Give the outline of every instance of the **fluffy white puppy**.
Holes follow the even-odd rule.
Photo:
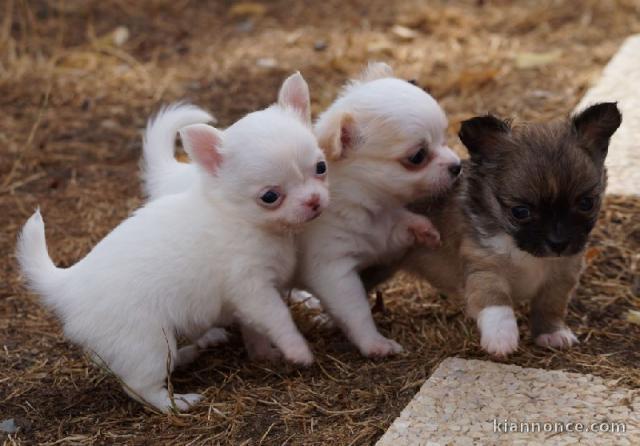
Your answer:
[[[441,108],[429,94],[406,81],[394,77],[390,67],[382,63],[372,63],[359,79],[348,84],[340,96],[319,118],[315,126],[315,132],[321,147],[328,157],[332,203],[321,217],[307,226],[299,238],[300,253],[297,280],[299,286],[313,293],[363,355],[380,357],[402,351],[401,345],[377,332],[371,312],[366,292],[359,275],[360,271],[369,266],[389,262],[401,257],[414,242],[433,246],[439,244],[439,235],[428,219],[405,209],[405,205],[415,200],[445,192],[451,187],[461,170],[460,160],[445,143],[447,120]]]
[[[313,357],[280,295],[289,285],[295,263],[294,230],[319,215],[328,202],[324,158],[310,129],[308,88],[303,78],[297,74],[287,79],[281,88],[278,104],[246,116],[223,132],[201,123],[181,129],[183,144],[194,165],[196,178],[185,192],[166,196],[150,202],[113,230],[83,259],[67,269],[57,268],[48,255],[42,219],[38,210],[27,222],[18,240],[17,254],[23,273],[31,287],[62,320],[66,335],[73,341],[83,346],[120,378],[128,394],[163,411],[173,408],[185,410],[201,398],[199,394],[170,394],[166,388],[167,372],[177,363],[184,362],[176,346],[176,335],[181,334],[197,343],[211,326],[227,326],[233,319],[273,343],[289,361],[304,365],[312,363]]]
[[[315,126],[315,133],[328,158],[332,203],[322,216],[306,227],[299,237],[299,265],[296,281],[297,287],[311,291],[364,356],[383,356],[401,351],[400,345],[380,334],[374,324],[366,294],[358,273],[368,266],[392,261],[403,255],[414,242],[435,246],[440,236],[427,218],[407,211],[404,206],[414,200],[444,193],[452,186],[461,169],[460,159],[446,146],[447,119],[441,108],[429,94],[406,81],[394,77],[391,68],[383,63],[372,63],[358,80],[350,82],[336,101],[319,118]],[[194,180],[193,166],[177,162],[174,157],[173,135],[159,135],[156,144],[145,144],[143,177],[150,197],[179,192]],[[164,118],[178,128],[188,110],[173,109]],[[146,133],[155,133],[152,125]]]

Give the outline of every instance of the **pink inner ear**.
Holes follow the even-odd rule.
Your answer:
[[[340,138],[340,142],[342,149],[343,154],[345,150],[348,150],[351,145],[352,141],[352,139],[349,128],[346,126],[342,126],[341,129]]]
[[[221,142],[214,129],[204,125],[192,126],[184,130],[185,139],[185,143],[189,146],[188,150],[196,163],[203,167],[208,173],[215,174],[222,160],[222,158],[218,150]]]

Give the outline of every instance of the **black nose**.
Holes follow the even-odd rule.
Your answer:
[[[565,251],[569,244],[569,240],[553,240],[547,239],[546,243],[552,251],[558,254],[560,254]]]
[[[457,177],[460,173],[462,169],[462,167],[461,163],[456,163],[458,164],[453,164],[448,167],[448,170],[450,174],[454,177]]]

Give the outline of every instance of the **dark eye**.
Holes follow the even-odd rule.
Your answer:
[[[531,212],[528,206],[520,205],[522,206],[516,206],[511,208],[512,215],[518,220],[525,220],[531,217]]]
[[[587,212],[593,209],[594,205],[594,199],[591,197],[582,197],[578,202],[578,207],[580,211]]]
[[[316,174],[319,175],[323,175],[326,173],[327,169],[326,163],[323,161],[321,161],[316,164]]]
[[[260,196],[260,200],[265,204],[268,205],[272,205],[276,203],[279,199],[281,195],[277,192],[273,190],[268,190]]]
[[[426,158],[427,153],[425,149],[424,148],[420,148],[419,150],[412,155],[407,158],[407,161],[411,164],[417,166],[422,164]]]

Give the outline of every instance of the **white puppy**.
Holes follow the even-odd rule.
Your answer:
[[[460,160],[447,146],[445,141],[447,124],[445,114],[435,100],[421,89],[403,80],[394,77],[391,68],[387,64],[375,63],[369,65],[360,79],[347,85],[338,99],[319,118],[315,126],[315,132],[321,147],[328,157],[332,203],[321,217],[307,226],[299,238],[300,250],[297,284],[314,294],[349,338],[365,356],[384,356],[402,351],[400,344],[381,335],[375,327],[366,293],[358,272],[369,266],[392,261],[402,255],[415,242],[433,246],[439,244],[439,235],[428,219],[405,209],[405,205],[417,199],[444,192],[451,187],[461,169]]]
[[[359,80],[348,83],[340,97],[320,117],[315,126],[315,133],[328,158],[332,203],[321,217],[306,227],[299,237],[299,269],[295,285],[313,293],[364,356],[383,356],[401,351],[401,346],[378,333],[373,320],[366,293],[359,277],[359,271],[371,265],[390,262],[399,257],[414,243],[437,244],[440,236],[427,218],[407,211],[404,206],[414,200],[446,192],[452,185],[461,170],[460,160],[446,145],[447,118],[435,100],[421,89],[393,76],[391,68],[382,62],[369,65]],[[193,179],[193,167],[177,162],[174,157],[173,135],[167,135],[155,145],[145,145],[146,168],[143,174],[150,197],[182,191]],[[164,118],[179,124],[184,114],[179,108]],[[156,168],[151,159],[162,158],[162,167]]]
[[[83,346],[120,378],[128,394],[164,411],[174,407],[183,411],[200,399],[199,394],[170,395],[166,387],[167,371],[183,360],[177,350],[176,335],[183,335],[197,343],[211,326],[223,326],[235,320],[273,343],[290,362],[308,365],[314,359],[281,297],[294,271],[295,251],[293,230],[319,215],[328,202],[324,158],[310,129],[308,88],[303,78],[297,74],[287,79],[281,88],[278,104],[248,115],[223,132],[203,124],[189,126],[181,130],[183,143],[196,169],[197,177],[185,192],[166,196],[150,202],[113,230],[84,258],[70,268],[57,268],[48,256],[42,219],[38,211],[26,223],[18,242],[17,254],[23,273],[31,287],[61,319],[67,336]]]

